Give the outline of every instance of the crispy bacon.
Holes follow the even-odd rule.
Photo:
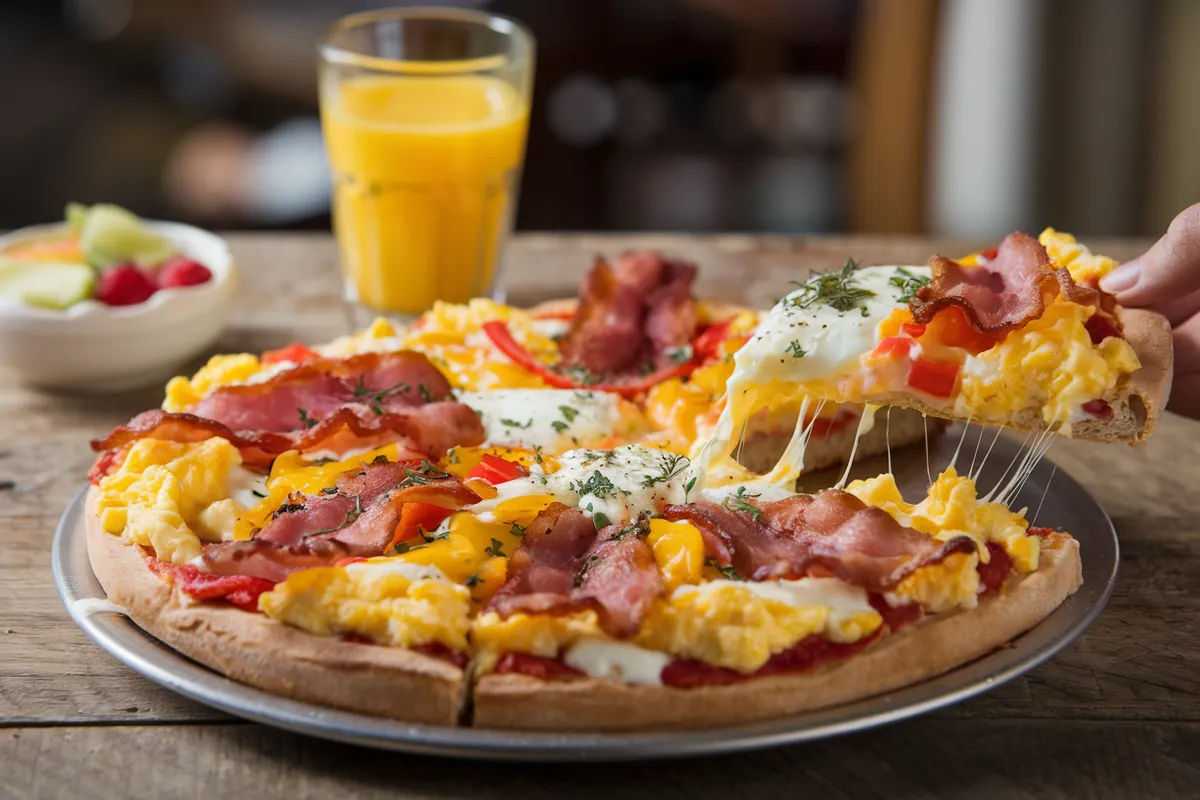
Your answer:
[[[218,387],[185,413],[146,411],[91,445],[95,451],[106,451],[145,437],[191,443],[214,437],[226,438],[241,450],[246,464],[267,467],[277,454],[290,450],[331,449],[335,451],[398,442],[406,449],[437,458],[452,446],[481,444],[485,435],[479,417],[467,406],[450,400],[450,386],[444,377],[421,354],[406,351],[390,353],[368,353],[344,359],[313,359],[259,383]],[[100,459],[95,470],[107,470],[112,465]]]
[[[998,249],[995,258],[980,266],[966,266],[946,257],[936,256],[930,261],[932,281],[916,291],[909,303],[916,323],[929,324],[938,310],[950,306],[957,306],[962,309],[973,329],[980,333],[999,335],[1012,331],[1041,316],[1048,300],[1052,299],[1056,280],[1049,256],[1037,240],[1023,233],[1013,233],[1006,237]]]
[[[722,566],[732,566],[741,577],[756,580],[800,576],[808,559],[808,548],[782,530],[757,522],[749,515],[736,513],[722,506],[703,501],[690,504],[666,506],[664,516],[673,521],[685,520],[694,524],[700,531],[706,546],[706,554]]]
[[[418,462],[377,461],[342,475],[331,491],[317,495],[295,495],[276,511],[271,521],[250,540],[206,545],[203,557],[206,568],[213,574],[248,575],[278,582],[292,571],[335,564],[349,558],[379,556],[391,545],[404,505],[412,501],[456,509],[479,501],[479,497],[456,478],[424,467]]]
[[[252,466],[267,467],[278,454],[294,449],[303,451],[349,445],[351,440],[359,446],[364,440],[379,446],[388,442],[399,442],[402,446],[401,456],[417,453],[436,458],[455,445],[475,445],[483,441],[484,433],[479,417],[470,407],[456,402],[436,402],[424,406],[387,411],[379,416],[348,405],[338,409],[312,427],[284,433],[280,432],[245,430],[236,431],[221,423],[186,413],[172,413],[159,410],[146,411],[136,416],[127,425],[118,427],[106,437],[90,443],[94,451],[111,450],[145,437],[178,442],[196,442],[215,437],[225,438],[241,450],[244,462]]]
[[[985,263],[977,266],[967,266],[939,255],[930,261],[932,281],[917,291],[909,303],[915,322],[927,325],[941,309],[951,306],[960,307],[971,327],[976,333],[998,336],[1012,331],[1041,316],[1056,293],[1068,301],[1095,308],[1095,312],[1088,322],[1088,330],[1093,342],[1098,343],[1108,336],[1122,336],[1122,329],[1116,314],[1116,299],[1095,286],[1076,283],[1066,267],[1055,268],[1045,248],[1034,238],[1020,232],[1009,235]]]
[[[610,377],[639,370],[649,364],[659,370],[679,363],[671,357],[671,350],[689,345],[696,333],[697,313],[692,287],[697,268],[686,262],[666,260],[657,252],[635,252],[624,255],[611,266],[600,257],[583,281],[579,308],[560,346],[563,365],[584,368],[593,375]]]
[[[595,608],[605,632],[615,636],[629,636],[637,630],[652,601],[666,591],[652,551],[641,536],[640,526],[613,524],[597,533],[591,520],[580,511],[556,503],[547,508],[529,527],[508,565],[508,579],[489,603],[488,608],[506,616],[516,612],[561,613],[582,608]]]
[[[705,502],[668,507],[663,511],[669,520],[685,519],[697,525],[705,541],[707,554],[723,566],[731,564],[741,577],[754,580],[811,576],[835,576],[846,582],[873,591],[886,591],[920,566],[939,562],[953,552],[969,552],[975,545],[965,536],[943,543],[901,525],[881,509],[869,507],[847,492],[827,489],[815,496],[799,495],[755,506],[747,503],[755,512],[739,511]]]
[[[271,432],[287,432],[309,427],[345,407],[351,407],[364,419],[391,411],[400,411],[451,397],[449,383],[423,355],[412,351],[366,353],[343,359],[318,359],[303,363],[259,383],[222,386],[212,390],[188,411],[195,415],[222,423],[231,429]]]

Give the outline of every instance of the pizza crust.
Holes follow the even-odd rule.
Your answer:
[[[1046,538],[1038,571],[1007,583],[1001,593],[981,599],[977,608],[927,620],[885,639],[846,660],[806,674],[771,676],[728,685],[682,689],[669,687],[628,685],[597,679],[547,681],[519,674],[486,675],[479,679],[474,692],[474,724],[479,727],[566,730],[601,730],[690,727],[725,724],[814,710],[861,699],[929,679],[993,651],[1038,624],[1083,583],[1077,541],[1062,533]]]
[[[102,530],[96,508],[98,489],[90,488],[87,505],[87,547],[92,567],[110,601],[122,607],[139,627],[191,659],[243,683],[293,699],[374,715],[421,723],[456,724],[466,688],[464,671],[449,662],[405,649],[348,642],[337,638],[317,636],[232,607],[195,601],[152,573],[139,549]]]

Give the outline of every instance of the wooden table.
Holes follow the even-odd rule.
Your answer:
[[[1106,612],[1083,638],[1050,663],[986,695],[916,720],[833,740],[730,757],[599,768],[478,764],[378,752],[330,743],[250,724],[186,701],[144,680],[92,645],[68,618],[53,588],[49,565],[51,535],[59,515],[83,481],[92,457],[86,441],[162,399],[157,388],[113,398],[53,397],[26,390],[0,371],[0,797],[307,797],[578,796],[915,796],[1157,797],[1200,793],[1200,426],[1169,416],[1150,445],[1138,449],[1060,441],[1050,455],[1104,503],[1120,531],[1123,560],[1119,587]],[[922,263],[933,251],[965,252],[965,245],[921,240],[530,236],[518,237],[509,253],[511,301],[522,303],[570,293],[593,254],[654,245],[702,263],[701,291],[706,295],[769,305],[803,269],[837,267],[849,255],[868,263]],[[327,236],[230,236],[243,276],[236,315],[218,350],[261,349],[298,339],[316,342],[342,332],[333,245]],[[1099,244],[1120,258],[1136,253],[1141,242]]]

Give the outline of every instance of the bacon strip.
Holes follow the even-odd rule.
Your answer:
[[[437,402],[423,406],[390,411],[377,415],[359,406],[343,406],[310,428],[287,432],[234,430],[222,423],[187,413],[173,413],[157,410],[143,412],[105,437],[90,443],[94,451],[106,451],[145,438],[188,443],[218,437],[226,439],[241,450],[245,463],[252,466],[267,467],[278,454],[291,450],[304,451],[329,447],[352,438],[356,445],[367,439],[377,445],[398,441],[406,448],[436,459],[455,445],[471,446],[483,442],[484,432],[479,417],[470,407],[457,402]]]
[[[487,608],[506,616],[516,612],[539,613],[564,613],[582,608],[594,608],[599,615],[602,628],[611,635],[621,637],[635,633],[654,599],[666,592],[651,549],[641,536],[638,526],[609,525],[597,534],[593,522],[580,511],[555,503],[542,512],[529,527],[508,565],[508,580],[493,597]]]
[[[867,506],[857,498],[841,490],[825,490],[815,496],[800,495],[756,506],[757,515],[705,502],[667,507],[664,512],[669,519],[690,521],[700,529],[709,555],[723,566],[731,564],[741,577],[752,580],[832,575],[850,584],[879,592],[889,590],[919,567],[939,562],[954,552],[973,552],[974,545],[968,537],[958,537],[944,544],[898,523],[883,510]]]
[[[1013,331],[1042,315],[1057,292],[1067,301],[1095,308],[1096,312],[1088,322],[1088,329],[1094,344],[1107,337],[1122,335],[1115,298],[1093,286],[1075,283],[1067,267],[1055,268],[1045,248],[1034,238],[1019,232],[1008,235],[991,258],[984,265],[968,266],[941,256],[935,256],[930,262],[932,281],[917,291],[909,303],[915,322],[929,324],[938,311],[949,306],[959,307],[974,330],[979,333],[997,336]]]
[[[411,351],[368,353],[342,359],[319,359],[306,362],[260,383],[221,386],[211,391],[188,411],[192,414],[219,422],[234,430],[285,432],[311,427],[312,420],[320,421],[344,407],[351,406],[362,416],[403,410],[450,397],[450,385],[443,375],[421,354]]]
[[[1052,299],[1056,278],[1047,252],[1036,239],[1022,233],[1013,233],[1006,237],[998,249],[995,258],[981,266],[966,266],[943,256],[935,256],[930,262],[932,281],[917,291],[909,303],[914,319],[920,324],[928,324],[939,310],[952,305],[960,307],[975,331],[992,335],[1001,335],[1016,329],[1041,316],[1047,301]]]
[[[382,555],[392,543],[404,504],[417,501],[456,510],[479,501],[479,497],[456,478],[441,473],[423,472],[419,461],[377,461],[340,476],[331,493],[293,496],[276,512],[270,523],[249,540],[206,545],[203,560],[210,573],[225,575],[247,575],[278,582],[295,570],[332,565],[343,559]]]
[[[214,437],[226,438],[241,450],[245,462],[254,466],[268,466],[277,454],[290,450],[345,449],[399,442],[407,449],[437,458],[454,445],[481,444],[485,433],[478,417],[469,407],[450,400],[450,384],[423,355],[410,351],[366,354],[343,359],[318,359],[306,362],[260,383],[217,387],[186,413],[170,413],[159,410],[146,411],[91,445],[95,451],[108,451],[145,437],[180,442],[195,442]],[[113,467],[113,459],[100,458],[93,472],[103,472]]]
[[[611,268],[603,258],[598,258],[583,282],[579,307],[560,346],[563,365],[583,368],[593,375],[607,377],[637,371],[649,364],[659,369],[679,364],[671,359],[669,350],[689,346],[696,331],[697,313],[692,288],[696,273],[695,266],[686,262],[666,260],[657,252],[633,252],[620,257]]]

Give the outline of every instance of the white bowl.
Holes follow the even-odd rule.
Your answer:
[[[222,238],[198,228],[180,223],[145,221],[148,228],[173,242],[185,255],[207,266],[213,279],[204,284],[160,290],[141,304],[115,307],[88,299],[61,311],[30,306],[17,300],[0,298],[0,364],[13,370],[22,380],[39,387],[87,393],[118,392],[145,386],[168,379],[178,367],[213,344],[228,318],[237,277],[229,247]],[[0,250],[20,240],[65,233],[65,222],[21,229],[0,237]]]

